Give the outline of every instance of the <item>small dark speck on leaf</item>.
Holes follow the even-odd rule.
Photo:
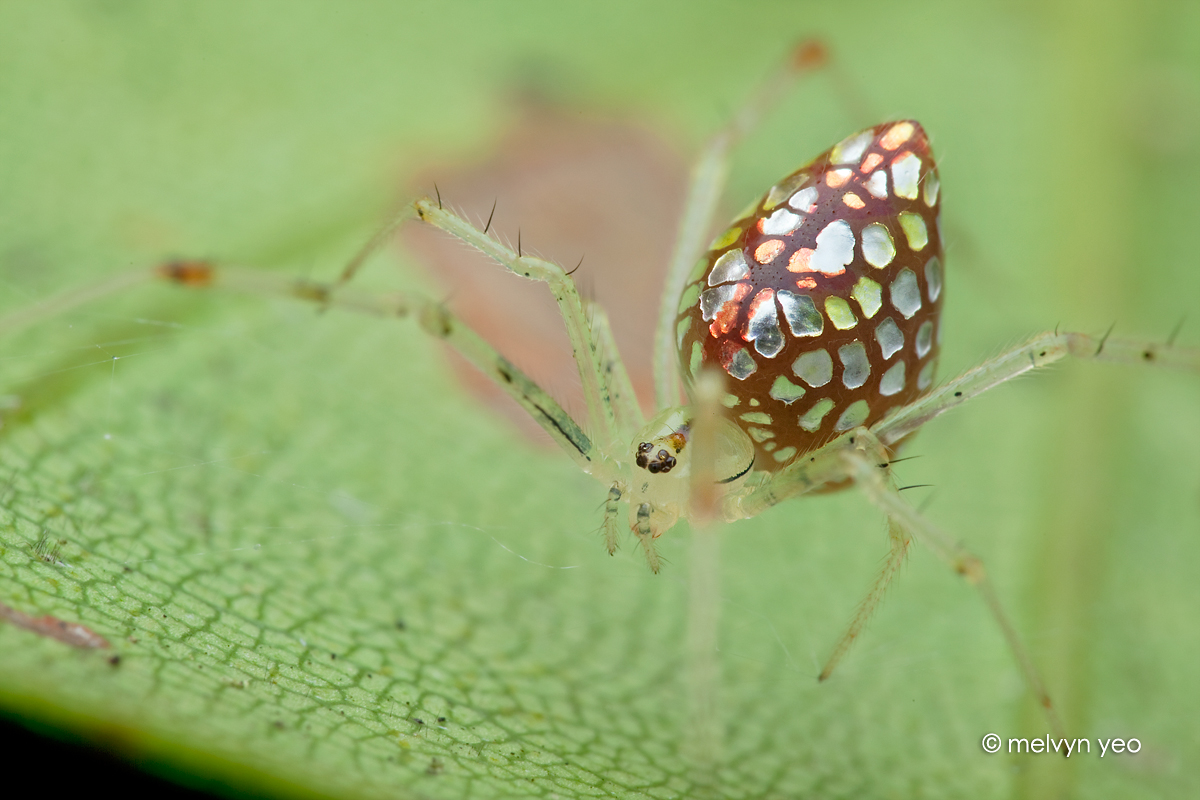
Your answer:
[[[118,666],[121,662],[121,656],[118,654],[114,654],[106,660],[110,665],[114,667]]]
[[[396,620],[395,627],[399,630],[406,630],[406,623],[402,620]]]

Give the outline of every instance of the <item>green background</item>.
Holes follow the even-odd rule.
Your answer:
[[[687,529],[665,536],[666,574],[652,577],[629,546],[610,560],[595,533],[603,492],[559,455],[532,447],[462,392],[414,325],[325,313],[277,299],[192,295],[152,286],[58,317],[2,341],[0,366],[0,603],[86,624],[112,641],[121,663],[0,623],[0,704],[12,714],[78,732],[173,775],[284,795],[379,797],[686,797],[700,793],[683,752]],[[939,152],[950,249],[942,375],[955,373],[1042,328],[1063,327],[1163,338],[1200,299],[1194,194],[1200,182],[1200,6],[1188,3],[599,3],[7,2],[0,4],[0,312],[174,254],[214,256],[295,274],[330,275],[397,203],[399,179],[429,157],[486,151],[500,130],[508,81],[534,65],[571,106],[639,119],[690,154],[798,35],[823,35],[877,116],[920,118]],[[789,503],[724,531],[721,642],[726,740],[714,794],[723,797],[1184,797],[1200,792],[1200,639],[1200,384],[1194,376],[1074,362],[996,390],[923,430],[900,479],[937,486],[918,497],[931,517],[983,557],[1063,712],[1068,735],[1093,738],[1090,757],[985,755],[980,737],[1045,734],[1002,639],[977,596],[926,551],[917,548],[868,633],[827,685],[813,678],[885,552],[881,519],[856,492]],[[819,79],[785,99],[737,154],[729,194],[734,207],[864,122],[839,106],[833,84]],[[395,252],[375,263],[363,285],[426,286]],[[1094,737],[1138,737],[1141,754],[1099,758]],[[34,551],[42,535],[63,543],[53,564]],[[1197,343],[1195,314],[1180,341]]]

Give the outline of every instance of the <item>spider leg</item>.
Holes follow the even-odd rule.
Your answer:
[[[820,674],[818,680],[823,681],[829,678],[876,610],[879,603],[907,555],[912,539],[908,532],[897,522],[889,517],[888,528],[890,550],[878,575],[867,595],[861,602],[847,630],[838,641]]]
[[[1200,349],[1175,346],[1172,340],[1165,343],[1068,332],[1046,332],[964,373],[905,406],[897,409],[870,428],[884,444],[893,444],[934,418],[995,386],[1037,368],[1043,367],[1067,357],[1126,363],[1152,364],[1200,374]]]
[[[85,305],[153,280],[155,275],[146,271],[129,272],[91,284],[57,294],[0,317],[0,336],[15,333],[42,320],[63,314],[77,307]]]
[[[616,443],[625,444],[619,435],[610,387],[595,336],[587,318],[587,311],[573,280],[562,267],[554,263],[513,251],[459,216],[443,208],[439,202],[423,197],[413,204],[419,218],[452,235],[494,259],[514,274],[547,283],[558,305],[570,340],[586,400],[588,429],[606,452]],[[614,347],[606,358],[618,359]]]
[[[751,518],[784,501],[807,493],[811,491],[845,482],[849,477],[840,452],[853,446],[855,441],[852,431],[817,449],[805,454],[761,482],[748,485],[740,491],[727,494],[721,502],[720,515],[725,521]]]
[[[688,749],[695,764],[707,772],[719,766],[723,733],[719,696],[720,680],[719,641],[720,593],[720,552],[716,458],[717,422],[723,411],[720,401],[725,392],[724,373],[710,367],[696,377],[693,394],[691,438],[688,446],[692,449],[689,520],[693,530],[689,569],[688,627],[687,632],[688,654],[689,736]]]
[[[653,530],[651,524],[651,507],[649,503],[641,503],[636,510],[635,522],[633,530],[643,548],[649,567],[654,574],[658,573],[661,567],[661,561],[654,543]]]
[[[400,226],[413,215],[413,209],[411,205],[406,205],[372,236],[346,264],[333,286],[340,287],[350,282],[365,262],[377,251],[391,240]]]
[[[594,303],[587,306],[591,319],[591,330],[599,352],[602,371],[608,383],[611,401],[618,429],[626,441],[646,423],[641,407],[626,368],[620,356],[607,314],[599,305]]]
[[[755,126],[765,110],[777,103],[780,95],[787,91],[798,76],[822,68],[828,59],[824,45],[816,40],[805,40],[796,45],[788,56],[749,97],[720,131],[709,139],[691,173],[687,195],[664,285],[654,343],[654,373],[656,408],[663,409],[678,405],[680,396],[675,335],[675,323],[680,295],[696,262],[704,252],[712,227],[712,221],[726,181],[730,150]]]
[[[884,442],[870,430],[859,428],[800,458],[759,485],[750,487],[725,499],[722,510],[726,520],[754,516],[779,502],[821,488],[853,480],[874,504],[886,513],[889,522],[890,554],[868,595],[861,604],[846,633],[841,637],[821,674],[822,679],[827,677],[844,655],[874,611],[908,548],[910,538],[920,541],[979,591],[1002,632],[1029,686],[1045,712],[1056,736],[1062,736],[1062,729],[1043,682],[1018,635],[1003,609],[980,560],[919,514],[903,500],[887,474],[890,458]]]
[[[606,549],[610,556],[615,554],[618,547],[619,526],[618,522],[619,506],[623,493],[618,483],[614,483],[610,488],[605,503],[604,518],[602,529],[605,535]]]
[[[1200,374],[1200,349],[1181,347],[1173,344],[1067,332],[1059,333],[1048,332],[993,358],[938,387],[909,404],[899,408],[871,427],[871,432],[884,447],[896,443],[939,415],[1000,384],[1034,369],[1047,366],[1069,356],[1085,359],[1143,364],[1150,363]],[[728,496],[723,500],[721,515],[728,521],[752,517],[787,499],[846,480],[848,476],[836,455],[856,442],[852,431],[801,457],[777,472],[764,482]],[[881,464],[889,460],[881,455]]]
[[[592,441],[558,403],[528,377],[440,304],[415,293],[380,294],[352,289],[339,283],[332,284],[292,278],[262,271],[219,268],[204,262],[176,262],[159,268],[152,276],[194,288],[221,288],[255,294],[287,296],[329,307],[386,317],[414,317],[427,333],[448,343],[518,402],[585,472],[609,479],[609,462]]]
[[[887,450],[879,439],[868,430],[859,428],[851,438],[856,444],[841,451],[848,475],[853,478],[869,499],[887,515],[890,525],[898,525],[904,534],[919,540],[952,569],[977,589],[1007,641],[1029,687],[1046,715],[1055,737],[1065,737],[1064,730],[1044,684],[1024,644],[1003,608],[981,560],[919,513],[904,500],[880,467],[888,458]],[[824,678],[833,665],[833,659],[822,674]],[[839,642],[839,647],[844,649],[850,642]]]
[[[286,295],[336,308],[386,317],[414,317],[425,331],[447,343],[513,398],[587,474],[596,474],[605,467],[606,459],[584,431],[557,402],[507,359],[442,305],[418,294],[408,293],[379,294],[343,288],[338,284],[329,284],[284,277],[254,270],[220,270],[211,267],[211,284],[252,293]],[[167,266],[163,277],[171,278]]]

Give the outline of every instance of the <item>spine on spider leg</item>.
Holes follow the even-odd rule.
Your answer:
[[[1115,362],[1148,364],[1200,374],[1200,349],[1175,346],[1173,342],[1159,343],[1143,340],[1108,337],[1095,337],[1080,333],[1065,333],[1071,355],[1081,358]]]

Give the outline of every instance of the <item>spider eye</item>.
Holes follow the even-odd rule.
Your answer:
[[[638,454],[636,458],[636,463],[638,467],[645,469],[652,474],[669,473],[677,464],[677,459],[665,449],[659,449],[652,459],[647,455],[653,447],[652,443],[644,442],[638,446]]]
[[[641,442],[637,448],[637,454],[635,460],[636,465],[640,468],[647,469],[650,463],[647,453],[652,449],[652,444],[648,442]]]
[[[715,241],[684,290],[677,324],[679,355],[687,383],[707,364],[719,365],[733,379],[725,403],[734,421],[753,439],[761,469],[776,469],[845,430],[879,421],[890,409],[911,402],[931,386],[938,351],[942,287],[939,180],[927,136],[917,122],[903,121],[876,126],[852,135],[778,183]]]

